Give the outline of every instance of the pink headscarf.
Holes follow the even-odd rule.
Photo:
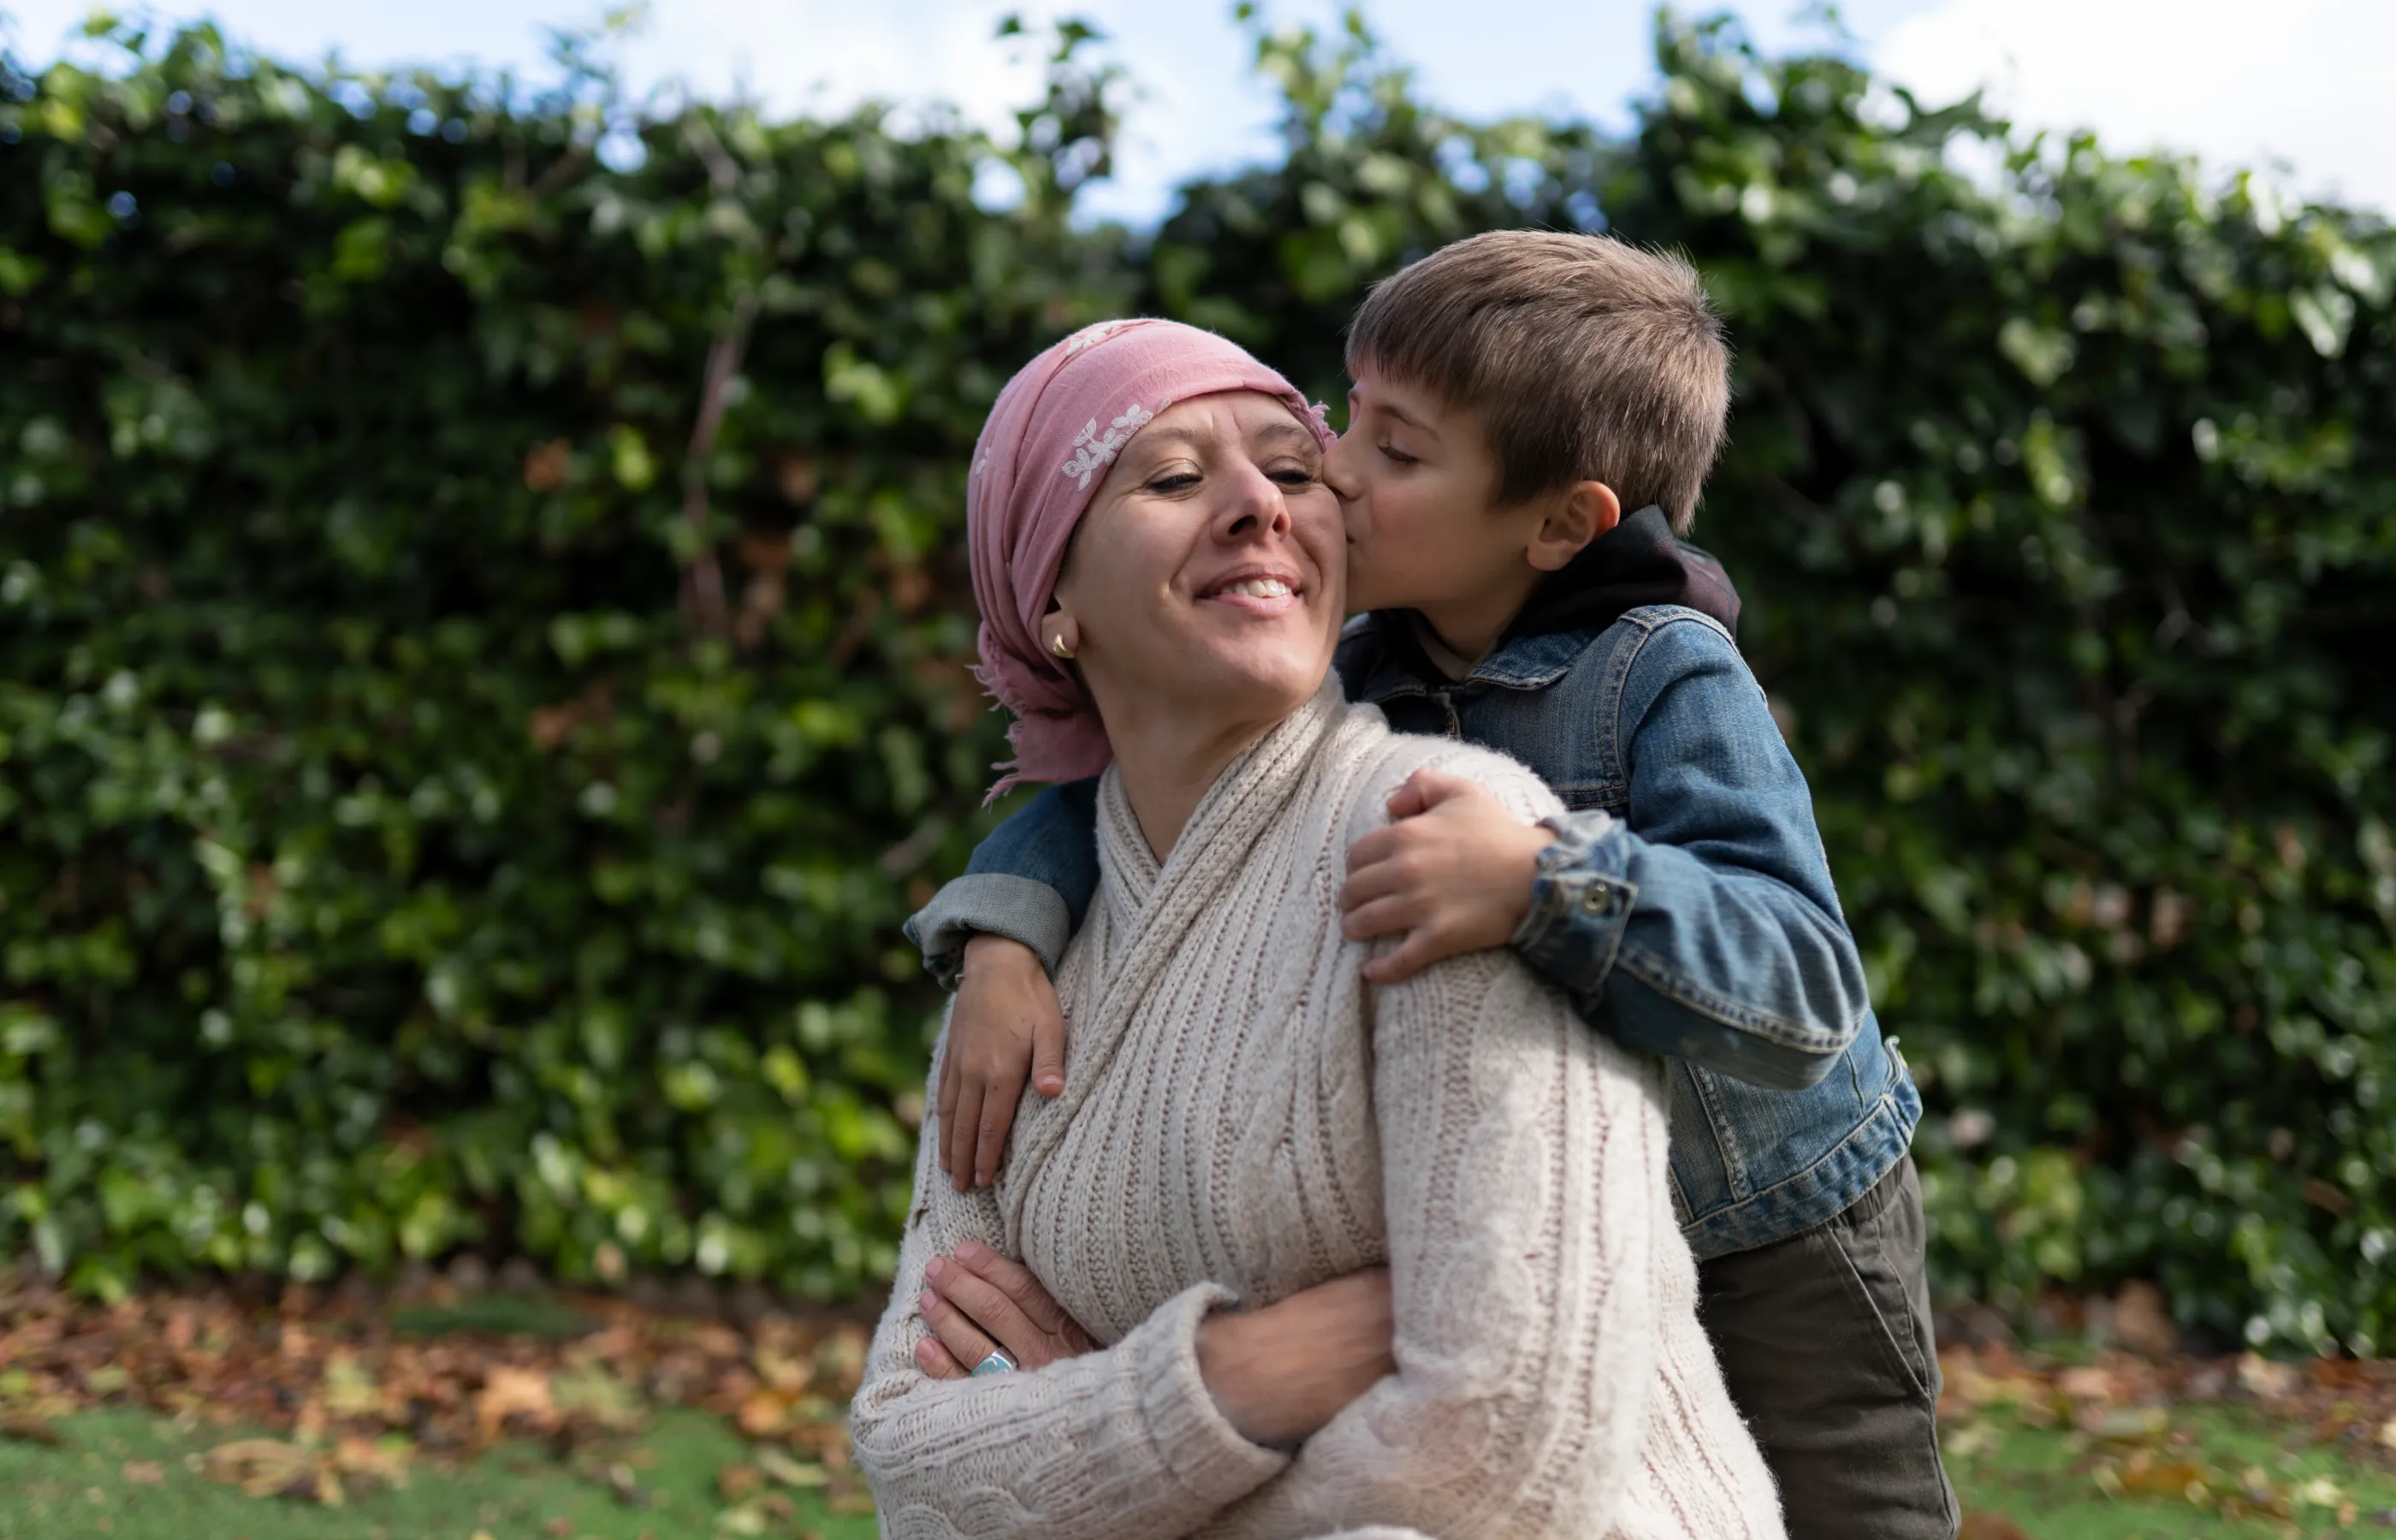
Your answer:
[[[1326,447],[1334,439],[1322,416],[1285,378],[1216,334],[1158,318],[1093,324],[1049,348],[1019,371],[1001,392],[976,446],[967,496],[970,565],[981,621],[978,678],[1016,718],[1008,734],[1017,757],[990,794],[993,799],[1019,780],[1063,781],[1098,774],[1112,756],[1098,716],[1065,663],[1047,651],[1042,626],[1072,534],[1112,460],[1139,428],[1178,402],[1223,392],[1252,390],[1278,398]]]

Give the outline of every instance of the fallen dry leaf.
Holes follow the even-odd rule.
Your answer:
[[[2238,1383],[2249,1393],[2262,1400],[2272,1401],[2285,1399],[2296,1392],[2300,1383],[2298,1372],[2289,1365],[2264,1359],[2258,1354],[2249,1352],[2241,1356],[2237,1362],[2236,1373]]]
[[[566,1423],[582,1423],[610,1432],[632,1432],[647,1421],[640,1394],[598,1364],[563,1371],[552,1378],[552,1399],[559,1417]]]
[[[2011,1520],[2001,1515],[1986,1513],[1972,1513],[1964,1516],[1959,1534],[1959,1540],[2031,1540],[2030,1536]]]
[[[829,1482],[829,1475],[823,1466],[800,1461],[776,1448],[761,1447],[755,1454],[758,1467],[765,1475],[786,1486],[804,1489],[823,1487]]]
[[[63,1440],[48,1418],[33,1412],[0,1413],[0,1437],[55,1448],[62,1446]]]
[[[208,1478],[238,1486],[251,1496],[285,1496],[329,1507],[343,1507],[349,1494],[343,1477],[397,1486],[405,1483],[406,1446],[395,1440],[384,1446],[358,1437],[345,1437],[329,1451],[272,1438],[238,1440],[214,1448],[204,1458],[201,1468]]]
[[[2169,1358],[2177,1347],[2177,1334],[2161,1292],[2151,1283],[2136,1280],[2123,1286],[2114,1303],[2112,1332],[2124,1347],[2149,1359],[2158,1361]]]
[[[288,1493],[312,1476],[315,1462],[312,1453],[296,1444],[271,1439],[246,1439],[217,1446],[205,1455],[206,1473],[213,1480],[235,1484],[254,1497]]]
[[[653,1500],[650,1494],[640,1485],[637,1473],[629,1462],[616,1461],[606,1465],[601,1473],[604,1483],[619,1504],[631,1507],[647,1507]]]
[[[796,1392],[766,1387],[753,1391],[741,1401],[736,1417],[737,1424],[742,1433],[752,1440],[771,1437],[780,1433],[789,1422],[798,1397]]]
[[[757,1467],[740,1463],[731,1463],[718,1469],[716,1482],[719,1494],[726,1503],[739,1503],[757,1492],[764,1482],[764,1478]]]
[[[335,1444],[331,1456],[332,1466],[342,1473],[371,1478],[392,1486],[404,1485],[412,1448],[403,1440],[392,1438],[373,1441],[359,1436],[344,1436]]]
[[[771,1348],[760,1347],[752,1361],[758,1375],[773,1389],[786,1393],[794,1399],[807,1390],[813,1378],[813,1365],[806,1360],[777,1351]]]
[[[2117,1387],[2113,1375],[2106,1369],[2099,1367],[2075,1367],[2063,1370],[2055,1378],[2055,1388],[2064,1395],[2077,1401],[2110,1401],[2117,1398]]]
[[[2209,1488],[2206,1472],[2195,1465],[2184,1462],[2150,1463],[2134,1460],[2126,1463],[2119,1473],[2121,1485],[2125,1492],[2182,1497],[2192,1503],[2201,1502]]]
[[[2086,1414],[2075,1419],[2075,1425],[2083,1431],[2101,1440],[2117,1442],[2138,1442],[2158,1440],[2169,1430],[2169,1414],[2159,1408],[2091,1406]]]
[[[153,1461],[126,1461],[122,1467],[122,1477],[128,1484],[142,1485],[158,1485],[164,1480],[164,1468],[160,1463]]]
[[[497,1440],[510,1417],[522,1415],[538,1431],[550,1431],[557,1426],[557,1414],[549,1374],[539,1371],[497,1365],[488,1372],[483,1388],[476,1399],[474,1414],[478,1434],[485,1442]]]
[[[381,1390],[371,1373],[362,1365],[355,1351],[345,1348],[334,1351],[326,1361],[323,1372],[323,1410],[335,1418],[350,1418],[375,1414],[382,1405]]]

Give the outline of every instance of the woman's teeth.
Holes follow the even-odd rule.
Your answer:
[[[1292,590],[1288,584],[1274,578],[1254,578],[1232,583],[1225,587],[1220,592],[1260,598],[1277,598],[1290,596]]]

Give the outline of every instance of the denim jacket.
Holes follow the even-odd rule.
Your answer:
[[[1458,737],[1511,754],[1547,780],[1570,811],[1555,820],[1514,945],[1600,1031],[1666,1060],[1671,1107],[1671,1179],[1676,1214],[1700,1259],[1785,1240],[1841,1214],[1905,1155],[1922,1106],[1909,1072],[1870,1011],[1858,954],[1839,908],[1806,786],[1728,631],[1695,609],[1658,605],[1635,609],[1603,631],[1526,636],[1505,644],[1458,681],[1426,676],[1372,617],[1351,625],[1338,662],[1350,698],[1378,704],[1397,729]],[[1005,934],[1032,947],[1053,969],[1097,886],[1093,781],[1047,790],[982,843],[967,870],[908,924],[945,983],[968,932]]]

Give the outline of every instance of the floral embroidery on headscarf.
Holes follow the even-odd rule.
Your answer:
[[[1114,320],[1097,323],[1081,329],[1067,339],[1064,348],[1065,356],[1070,357],[1106,339],[1132,324],[1129,320]]]
[[[1076,453],[1061,469],[1067,478],[1078,478],[1077,486],[1086,490],[1095,472],[1111,462],[1134,431],[1153,418],[1153,414],[1136,403],[1130,405],[1123,415],[1114,418],[1106,432],[1101,436],[1096,418],[1091,418],[1073,442]]]

